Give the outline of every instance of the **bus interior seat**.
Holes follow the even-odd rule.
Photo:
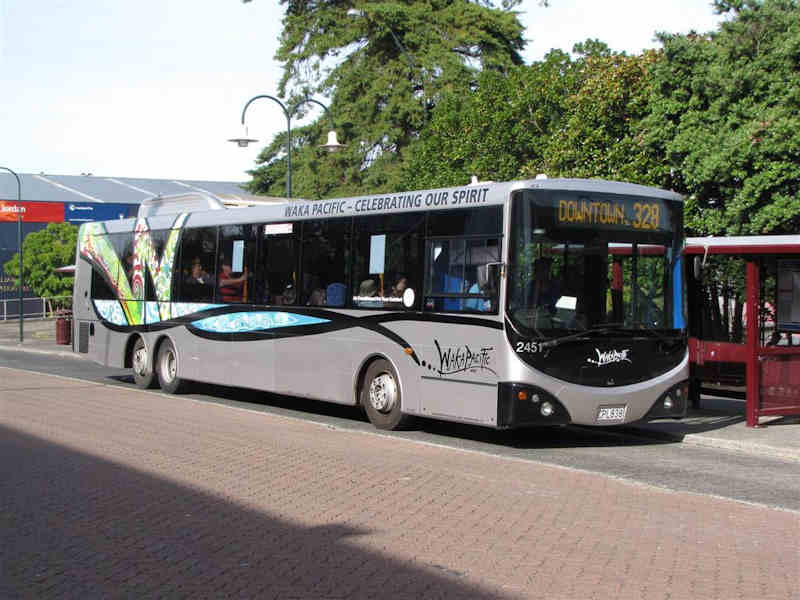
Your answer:
[[[345,284],[336,282],[328,285],[326,291],[327,306],[336,307],[343,307],[345,304],[345,300],[346,288]]]

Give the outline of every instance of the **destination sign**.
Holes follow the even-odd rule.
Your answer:
[[[645,231],[669,231],[671,227],[670,213],[664,202],[658,199],[629,197],[609,198],[582,197],[554,198],[556,222],[561,225],[596,226],[607,226]]]

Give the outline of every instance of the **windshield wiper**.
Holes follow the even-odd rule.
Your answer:
[[[653,328],[647,328],[643,323],[639,322],[634,322],[633,325],[636,328],[635,331],[639,332],[639,331],[648,333],[663,343],[672,343],[676,342],[676,337],[669,337],[661,332],[657,329]],[[681,336],[677,336],[678,338]]]
[[[606,333],[620,329],[625,324],[621,323],[607,323],[605,324],[599,324],[578,332],[564,336],[545,341],[540,343],[540,348],[548,348],[555,347],[564,343],[572,341],[585,341],[591,338],[585,337],[591,333]]]

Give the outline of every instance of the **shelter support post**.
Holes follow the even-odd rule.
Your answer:
[[[747,359],[746,366],[746,426],[751,427],[759,427],[758,410],[760,399],[760,372],[759,357],[760,335],[759,309],[760,303],[760,280],[759,263],[754,260],[748,260],[746,267],[746,321],[747,325],[746,332]]]

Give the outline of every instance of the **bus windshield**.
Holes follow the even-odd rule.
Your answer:
[[[507,313],[513,325],[523,334],[533,337],[556,337],[581,331],[611,329],[616,332],[672,329],[672,295],[670,282],[673,254],[673,236],[668,227],[669,221],[656,212],[668,209],[647,198],[638,203],[604,199],[588,199],[589,207],[581,214],[582,206],[577,199],[566,206],[564,200],[528,192],[516,198],[513,210],[508,282]],[[654,204],[645,215],[640,214],[649,201]],[[646,226],[634,227],[635,222]]]

